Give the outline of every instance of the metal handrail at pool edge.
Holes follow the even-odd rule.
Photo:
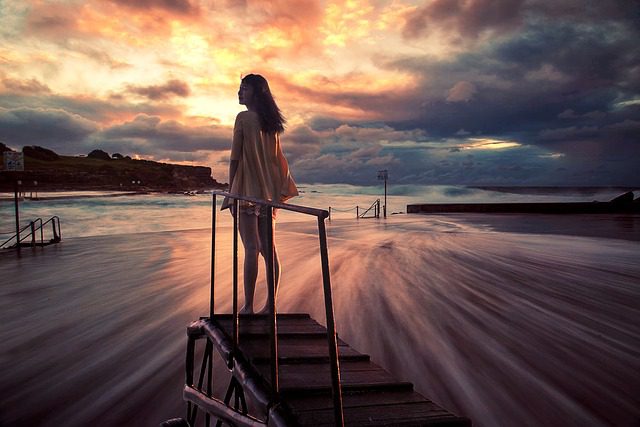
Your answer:
[[[335,424],[339,426],[344,426],[342,391],[340,376],[338,348],[332,297],[325,220],[329,215],[328,211],[320,209],[285,203],[281,203],[234,194],[223,191],[212,191],[212,227],[210,309],[210,318],[213,319],[214,313],[215,257],[217,196],[221,196],[232,200],[234,212],[238,213],[238,202],[242,200],[267,208],[267,223],[272,224],[273,208],[285,210],[317,217],[325,307],[327,336],[331,369],[332,393]],[[269,309],[271,317],[270,333],[271,349],[271,384],[274,397],[278,399],[279,387],[279,379],[277,337],[277,316],[275,297],[275,285],[273,243],[273,227],[268,227],[267,240],[266,246],[271,249],[267,251],[267,279],[269,298],[271,302]],[[239,333],[238,328],[239,323],[238,306],[238,214],[233,216],[233,311],[232,334],[234,353],[238,350]]]
[[[61,239],[61,230],[59,217],[54,215],[43,223],[41,218],[36,218],[20,229],[19,232],[10,237],[2,243],[0,244],[0,248],[2,248],[13,239],[17,240],[15,246],[19,247],[21,242],[31,235],[32,240],[32,246],[35,246],[35,232],[39,230],[40,232],[40,244],[43,245],[44,241],[43,230],[45,225],[52,221],[53,238],[52,241],[59,242]],[[31,227],[31,231],[22,236],[22,232],[23,232]],[[38,227],[34,226],[37,222],[41,223]],[[56,228],[56,221],[57,223],[57,231]]]

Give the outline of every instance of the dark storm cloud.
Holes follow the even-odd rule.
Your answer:
[[[39,145],[62,152],[67,152],[72,147],[82,145],[86,138],[98,130],[97,124],[80,116],[72,114],[60,109],[50,109],[21,107],[13,109],[0,108],[0,139],[8,145],[16,148],[26,145]]]
[[[402,33],[405,38],[416,39],[435,31],[440,31],[453,36],[458,36],[469,40],[474,39],[484,31],[503,33],[518,30],[523,26],[534,21],[546,24],[563,21],[575,24],[583,23],[600,25],[609,22],[625,22],[636,31],[640,30],[638,26],[638,3],[623,0],[447,0],[434,0],[406,14]]]
[[[198,152],[209,151],[223,151],[229,149],[231,129],[221,126],[188,126],[172,120],[163,120],[156,116],[138,115],[132,120],[104,127],[99,122],[60,108],[34,108],[24,107],[6,108],[0,107],[0,141],[16,149],[26,145],[34,145],[43,146],[59,153],[68,155],[85,154],[95,148],[105,149],[109,152],[122,152],[144,154],[182,161],[186,161]],[[102,112],[103,105],[99,101],[94,101],[96,108],[94,115],[104,119]],[[77,109],[91,113],[86,100]],[[52,102],[59,106],[61,102]]]
[[[190,94],[190,89],[187,83],[176,79],[171,79],[162,85],[140,86],[131,85],[127,86],[127,91],[130,93],[139,95],[155,101],[168,99],[174,96],[183,97],[188,97]]]
[[[112,126],[95,135],[93,140],[113,146],[125,144],[132,149],[136,149],[140,152],[153,153],[159,150],[182,153],[204,150],[212,150],[216,151],[229,150],[231,129],[217,126],[207,126],[189,127],[172,120],[164,121],[159,117],[144,115],[140,115],[131,121],[125,123]]]
[[[529,0],[527,3],[527,8],[529,12],[550,19],[570,19],[575,22],[600,23],[607,20],[624,21],[638,21],[637,8],[637,4],[624,0],[603,0],[599,1],[595,0],[565,0],[561,1],[553,0]]]
[[[46,109],[61,109],[72,114],[76,114],[97,122],[112,121],[124,117],[129,117],[144,113],[152,115],[173,116],[179,116],[181,112],[180,108],[171,104],[153,103],[130,103],[122,95],[117,95],[107,100],[85,96],[79,97],[63,96],[50,93],[27,93],[23,91],[19,93],[7,93],[0,93],[0,107],[11,109],[31,105],[37,105]],[[30,87],[29,81],[21,81],[16,85],[24,87]]]
[[[406,21],[402,34],[407,38],[416,38],[424,35],[434,28],[445,28],[449,31],[454,31],[465,37],[475,37],[481,32],[487,30],[502,31],[515,28],[520,24],[524,0],[435,0],[417,9],[406,16]]]
[[[639,98],[640,81],[636,78],[640,67],[640,49],[631,35],[636,30],[624,25],[580,26],[561,21],[550,24],[537,21],[512,37],[445,61],[440,61],[429,58],[406,58],[390,62],[386,66],[407,70],[423,78],[424,82],[411,99],[404,99],[410,105],[420,104],[422,109],[419,115],[408,121],[388,122],[391,126],[401,128],[422,128],[435,137],[452,137],[462,130],[472,135],[497,135],[517,138],[522,142],[552,146],[559,138],[538,138],[543,131],[548,136],[555,129],[594,129],[588,137],[582,130],[582,138],[600,138],[611,135],[600,130],[617,123],[638,120],[638,108],[616,106],[621,102]],[[636,143],[629,137],[625,143],[630,147]],[[457,87],[457,97],[451,98]],[[568,131],[567,137],[575,137]]]

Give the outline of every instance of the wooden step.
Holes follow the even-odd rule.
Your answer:
[[[368,390],[399,390],[412,391],[412,383],[398,381],[382,368],[368,361],[345,361],[340,363],[341,380],[343,389]],[[331,377],[330,364],[293,364],[280,366],[279,380],[281,392],[285,394],[290,393],[299,393],[314,394],[331,392]],[[269,365],[257,365],[257,369],[266,379],[270,374]]]
[[[322,336],[326,337],[326,329],[312,319],[306,314],[280,314],[277,316],[278,336],[286,336],[290,335],[297,336],[303,335],[310,336]],[[240,336],[264,335],[268,337],[270,334],[270,318],[266,315],[248,315],[239,317],[239,332]],[[225,331],[232,331],[232,319],[231,315],[216,315],[216,320]]]
[[[346,426],[471,426],[469,419],[454,415],[413,390],[411,382],[399,381],[381,367],[371,362],[368,355],[359,353],[342,340],[338,340],[338,347],[345,422]],[[277,318],[280,398],[283,407],[300,426],[324,426],[335,425],[334,418],[330,368],[326,329],[305,314],[279,314]],[[268,316],[252,315],[239,317],[239,348],[243,359],[251,366],[250,370],[268,385],[270,378],[270,320]],[[231,341],[232,315],[215,315],[214,320],[202,319],[190,325],[189,333],[195,335],[206,335],[212,338],[217,349],[225,357],[229,356],[232,346]]]
[[[278,335],[278,354],[279,358],[292,359],[324,359],[328,360],[329,354],[326,336],[318,338],[301,337],[296,339],[286,338]],[[248,360],[270,358],[270,342],[269,337],[248,339],[241,336],[239,346],[245,355],[248,355]],[[353,357],[360,358],[363,356],[344,343],[338,346],[339,355],[346,357]]]
[[[467,419],[455,416],[419,394],[411,391],[376,391],[356,392],[345,390],[343,394],[343,405],[346,425],[369,426],[381,425],[456,426],[471,426]],[[288,406],[301,425],[312,425],[316,426],[333,425],[333,402],[329,395],[312,397],[292,394],[286,398]]]

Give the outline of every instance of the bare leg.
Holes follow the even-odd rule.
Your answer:
[[[254,215],[249,215],[242,213],[238,213],[239,217],[239,230],[244,249],[244,285],[245,303],[239,312],[242,314],[249,314],[253,313],[253,304],[258,268],[258,258],[260,251],[260,240],[258,230],[258,218]]]
[[[258,224],[260,241],[260,252],[264,259],[265,263],[265,271],[268,271],[267,252],[267,245],[269,226],[265,219],[261,219]],[[273,238],[272,242],[274,261],[274,281],[275,287],[274,292],[274,296],[277,300],[277,293],[279,285],[281,266],[275,244],[275,219],[271,225],[273,232]],[[266,305],[257,313],[262,314],[270,313],[270,307],[272,306],[272,302],[269,296],[269,292],[267,292],[268,297]]]

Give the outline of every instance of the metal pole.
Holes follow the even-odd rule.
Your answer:
[[[387,216],[387,177],[385,174],[384,185],[384,218],[388,217]]]
[[[238,221],[240,214],[238,209],[239,205],[237,199],[234,199],[233,204],[234,213],[233,218],[233,320],[232,325],[234,357],[238,349],[239,338],[238,323],[239,322],[238,317]],[[229,360],[230,365],[233,360]]]
[[[212,220],[211,243],[211,263],[210,296],[210,308],[209,317],[212,319],[214,315],[214,295],[215,273],[215,253],[216,231],[216,195],[214,192],[212,195]]]
[[[318,217],[318,223],[323,282],[325,305],[327,335],[331,364],[332,388],[334,416],[336,426],[344,426],[342,394],[339,365],[339,358],[332,299],[332,293],[331,286],[325,223],[324,218]]]
[[[359,206],[356,206],[356,208],[357,220],[359,217]]]
[[[60,237],[58,232],[60,227],[59,226],[59,219],[58,222],[58,230],[56,230],[56,221],[54,218],[51,222],[52,224],[53,240],[57,242],[58,240],[59,242]]]
[[[212,398],[213,394],[212,380],[213,360],[213,345],[210,339],[207,337],[206,351],[209,355],[207,362],[207,396]],[[211,415],[207,412],[205,412],[205,423],[206,427],[210,427],[211,421]]]
[[[328,208],[329,215],[328,218],[330,222],[331,220],[331,207]]]
[[[17,179],[15,180],[14,191],[15,217],[16,233],[16,241],[17,249],[20,250],[20,231],[19,210],[18,189],[18,185],[19,181]]]
[[[35,237],[35,225],[33,221],[30,221],[31,239],[31,246],[34,247],[35,247],[36,242]]]
[[[267,272],[268,294],[268,302],[271,315],[270,333],[271,355],[271,381],[273,393],[277,396],[279,392],[279,373],[277,339],[277,325],[275,275],[274,262],[273,222],[273,208],[270,206],[264,206],[267,210],[267,224],[264,225],[267,227],[267,241],[266,243],[267,249],[266,253],[267,257]]]
[[[188,337],[187,350],[186,354],[185,367],[185,380],[187,386],[193,386],[194,364],[195,345],[195,341],[193,337]],[[187,421],[191,418],[192,409],[192,405],[190,400],[187,405]]]

